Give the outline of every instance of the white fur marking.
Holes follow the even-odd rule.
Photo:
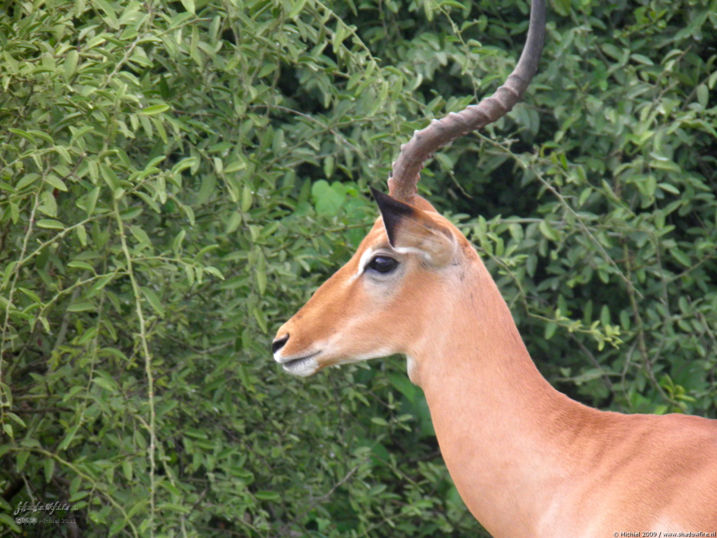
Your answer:
[[[406,355],[407,367],[407,374],[410,380],[415,384],[414,377],[414,376],[416,372],[416,363],[415,359],[410,356]]]
[[[309,376],[313,374],[317,371],[319,366],[318,363],[314,357],[311,357],[304,359],[297,363],[287,367],[286,363],[282,365],[285,371],[291,374],[296,376],[305,377]]]
[[[415,247],[395,247],[394,249],[397,253],[402,254],[414,254],[419,255],[425,259],[426,261],[430,262],[430,255],[425,251]]]
[[[370,260],[373,256],[375,249],[369,247],[362,255],[359,261],[358,268],[357,272],[352,276],[351,281],[361,276],[363,273],[366,265]]]

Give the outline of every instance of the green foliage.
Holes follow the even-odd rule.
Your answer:
[[[392,359],[327,371],[305,381],[287,377],[269,359],[272,333],[353,250],[376,215],[366,187],[382,187],[398,148],[427,119],[459,108],[494,89],[513,67],[526,29],[527,7],[521,2],[373,2],[184,0],[180,2],[30,1],[0,4],[0,528],[5,535],[154,535],[321,536],[476,536],[480,528],[466,512],[443,466],[421,390],[408,383],[401,360]],[[717,249],[716,4],[705,0],[597,3],[552,1],[545,56],[528,96],[503,121],[438,153],[420,185],[441,210],[449,212],[480,249],[511,306],[535,360],[553,383],[586,403],[623,411],[686,411],[717,417]],[[51,517],[75,521],[31,526],[19,524],[18,507],[57,502],[71,504]]]

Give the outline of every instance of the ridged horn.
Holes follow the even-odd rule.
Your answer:
[[[459,137],[495,121],[510,111],[524,93],[537,69],[543,46],[545,31],[545,0],[532,0],[529,26],[525,44],[517,65],[501,87],[492,95],[458,113],[451,113],[439,120],[433,119],[429,125],[420,131],[416,131],[410,141],[402,146],[398,157],[392,167],[392,176],[388,179],[389,194],[395,198],[408,202],[416,192],[416,188],[424,163],[435,151]]]

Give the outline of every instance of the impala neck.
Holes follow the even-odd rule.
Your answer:
[[[424,324],[424,337],[412,351],[411,379],[424,390],[439,444],[449,471],[463,500],[476,518],[494,535],[523,536],[536,535],[530,524],[549,512],[560,485],[565,483],[576,460],[568,452],[581,435],[581,426],[593,410],[571,400],[551,387],[538,371],[522,341],[508,308],[482,263],[478,261],[473,275],[466,274],[461,283],[463,292],[458,300],[446,301],[431,323]]]

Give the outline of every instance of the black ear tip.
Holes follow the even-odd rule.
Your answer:
[[[399,201],[393,198],[388,194],[373,187],[370,187],[371,193],[375,201],[378,205],[380,209],[391,206],[395,202],[400,203]]]
[[[411,206],[394,198],[387,194],[372,187],[370,187],[371,192],[382,214],[386,213],[390,213],[397,217],[410,215],[414,213],[414,208]]]
[[[395,247],[395,238],[397,228],[402,218],[412,215],[415,211],[413,207],[394,198],[389,195],[375,189],[371,187],[371,191],[380,211],[386,232],[391,245]]]

